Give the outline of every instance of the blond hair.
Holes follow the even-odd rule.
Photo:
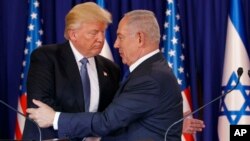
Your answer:
[[[67,39],[69,39],[68,30],[72,29],[76,29],[80,27],[83,22],[85,23],[88,22],[100,22],[104,23],[108,25],[108,24],[112,23],[111,14],[106,10],[100,7],[96,4],[92,2],[88,2],[80,4],[79,4],[73,7],[66,16],[65,19],[65,24],[64,37]]]
[[[127,22],[127,26],[131,27],[134,32],[139,31],[139,30],[143,32],[147,35],[150,40],[158,44],[160,41],[160,30],[159,25],[156,18],[155,17],[154,13],[150,11],[146,10],[133,10],[133,11],[126,13],[124,17],[126,17],[128,21]]]

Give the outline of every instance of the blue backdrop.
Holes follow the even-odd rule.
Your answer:
[[[227,19],[229,0],[179,0],[179,4],[182,23],[183,36],[184,42],[188,50],[192,93],[194,109],[210,101],[221,94],[221,81],[223,70],[223,66],[225,43],[227,23]],[[13,107],[17,107],[17,100],[19,91],[20,77],[22,70],[23,53],[25,44],[28,13],[28,4],[27,0],[1,0],[0,3],[0,76],[0,99],[5,101]],[[75,4],[83,2],[85,0],[40,0],[41,16],[43,20],[44,37],[43,44],[57,43],[65,41],[63,36],[64,28],[64,18],[66,14]],[[108,28],[110,35],[110,45],[112,46],[116,37],[116,30],[120,19],[125,12],[136,9],[145,9],[152,10],[156,15],[161,28],[161,33],[163,33],[163,28],[166,6],[166,0],[105,0],[106,9],[112,13],[113,17],[113,23]],[[196,116],[204,120],[206,125],[204,131],[198,134],[198,140],[203,141],[217,141],[217,125],[219,102],[216,102],[197,114]],[[16,113],[0,105],[0,139],[12,139],[15,126]],[[242,0],[244,16],[246,22],[247,36],[248,41],[250,44],[250,0]],[[115,61],[124,69],[116,50],[111,47]],[[246,46],[248,53],[250,56],[250,47]]]

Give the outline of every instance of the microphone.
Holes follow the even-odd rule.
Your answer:
[[[234,90],[238,85],[240,81],[240,79],[243,73],[243,68],[241,67],[240,66],[237,70],[238,79],[236,84],[233,88],[221,95],[217,97],[211,101],[197,109],[190,113],[186,115],[182,118],[178,120],[169,126],[165,134],[164,141],[168,141],[166,139],[169,131],[173,126],[181,122],[189,116],[194,114],[203,109],[206,107],[219,99],[220,99],[226,95],[227,94]],[[249,78],[250,76],[250,69],[248,72]]]
[[[24,116],[26,120],[27,119],[32,122],[37,126],[39,133],[39,141],[42,141],[41,137],[42,137],[41,129],[40,128],[36,122],[28,117],[29,116],[26,116],[22,113],[9,105],[3,101],[1,99],[0,102],[1,103],[10,109],[23,116],[23,118]]]

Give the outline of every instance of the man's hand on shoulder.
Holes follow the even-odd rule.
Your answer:
[[[29,118],[33,119],[40,127],[45,128],[49,127],[53,125],[54,115],[55,117],[55,111],[50,107],[44,103],[38,100],[32,99],[34,100],[32,100],[34,104],[38,106],[38,108],[29,108],[25,111],[28,113],[29,113]]]

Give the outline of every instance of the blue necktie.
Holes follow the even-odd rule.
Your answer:
[[[82,63],[80,70],[81,80],[82,82],[83,92],[85,103],[85,112],[88,112],[89,111],[90,99],[90,82],[88,73],[87,69],[87,65],[88,61],[87,58],[84,58],[79,61]]]
[[[130,73],[130,71],[128,69],[124,74],[122,80],[121,84],[122,84],[127,80]]]

